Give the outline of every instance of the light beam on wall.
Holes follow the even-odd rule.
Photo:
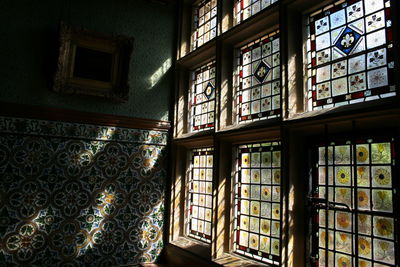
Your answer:
[[[172,63],[172,62],[171,58],[169,58],[153,73],[149,80],[150,82],[150,88],[147,89],[150,89],[156,85],[166,73],[171,67]]]

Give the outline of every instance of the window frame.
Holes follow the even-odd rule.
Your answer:
[[[324,126],[329,125],[331,134],[352,132],[351,122],[356,122],[361,127],[372,130],[376,129],[382,125],[386,127],[393,125],[400,132],[400,118],[399,113],[400,99],[399,94],[391,98],[350,105],[322,111],[308,111],[304,98],[307,88],[303,77],[305,59],[303,42],[305,38],[305,18],[310,12],[334,0],[281,0],[237,25],[233,24],[233,12],[234,0],[225,1],[218,0],[218,33],[215,39],[193,51],[188,51],[185,47],[190,39],[186,25],[179,25],[177,46],[178,54],[175,64],[177,72],[174,118],[174,131],[172,139],[172,151],[204,146],[203,140],[207,139],[208,145],[214,146],[215,200],[213,239],[212,245],[199,252],[173,240],[169,242],[212,262],[227,266],[232,263],[270,266],[233,253],[233,239],[232,235],[234,227],[230,221],[233,217],[232,171],[234,170],[234,146],[240,144],[278,139],[282,141],[282,197],[286,198],[282,205],[282,217],[281,240],[282,266],[298,266],[293,263],[294,258],[305,265],[310,262],[309,245],[307,239],[308,223],[304,216],[308,211],[307,194],[308,185],[304,183],[304,177],[308,177],[307,163],[311,160],[296,152],[300,149],[307,154],[309,138],[325,135]],[[244,44],[278,28],[280,32],[281,45],[281,98],[282,112],[280,120],[272,119],[245,123],[241,125],[236,123],[235,104],[235,92],[233,85],[234,51]],[[215,129],[198,133],[191,133],[186,129],[182,130],[175,126],[179,123],[179,114],[183,112],[187,119],[187,71],[211,60],[216,60],[216,86],[218,94],[216,98]],[[190,21],[192,7],[189,0],[180,0],[181,12],[180,22]],[[393,18],[393,27],[395,49],[395,65],[399,66],[400,44],[398,34],[400,26]],[[181,177],[181,172],[172,169],[172,185]],[[172,157],[174,165],[179,164],[183,156]],[[393,9],[400,11],[400,2],[394,2]],[[396,78],[396,88],[400,88],[400,79]],[[170,212],[172,218],[175,211],[172,204]],[[366,121],[371,118],[372,124]],[[186,101],[183,106],[178,104]]]
[[[190,51],[192,52],[216,38],[218,34],[218,0],[197,0],[192,5],[191,28],[190,47]],[[216,23],[215,28],[215,36],[211,38],[211,36],[208,41],[204,42],[200,45],[198,43],[199,37],[197,36],[195,39],[194,34],[198,35],[199,27],[200,28],[208,22],[210,23],[210,28],[208,32],[211,34],[211,31],[214,29],[211,27],[211,23],[214,18],[215,18]],[[198,20],[202,17],[207,15],[205,14],[202,16],[199,15],[200,11],[201,8],[205,7],[209,2],[210,4],[210,18],[202,23],[200,27],[199,22],[200,21],[196,21],[196,15]],[[212,11],[215,7],[217,9],[216,13],[213,17],[212,15]],[[214,8],[212,5],[215,1],[216,5]],[[206,34],[202,34],[202,38],[204,35]]]
[[[190,71],[190,75],[191,77],[189,82],[188,91],[188,106],[187,110],[188,116],[188,128],[187,132],[194,133],[205,131],[213,131],[216,127],[216,120],[217,102],[218,88],[216,84],[216,74],[215,72],[216,68],[216,64],[215,60],[212,60]],[[214,86],[213,99],[209,99],[202,102],[202,103],[207,102],[208,104],[213,101],[214,103],[214,110],[210,112],[208,105],[206,114],[213,113],[213,123],[207,122],[205,125],[200,122],[200,126],[196,126],[194,120],[195,122],[195,110],[198,105],[197,103],[193,105],[193,99],[198,95],[197,93],[195,97],[193,87],[197,87],[197,72],[201,72],[202,76],[204,73],[204,69],[207,69],[207,72],[214,68],[214,77],[207,80],[207,82],[212,84],[211,81],[214,80]],[[200,115],[204,115],[203,111]],[[198,127],[198,130],[193,128]],[[203,79],[201,83],[204,83]]]
[[[369,133],[366,131],[360,131],[355,128],[355,124],[353,121],[353,126],[345,133],[333,134],[329,132],[328,126],[325,126],[324,132],[325,138],[317,138],[308,141],[309,164],[308,205],[309,222],[310,226],[309,231],[310,236],[307,242],[309,248],[310,258],[310,263],[318,267],[318,250],[335,251],[336,244],[334,242],[334,248],[324,249],[319,248],[319,240],[318,229],[324,227],[319,227],[316,219],[318,215],[318,210],[325,210],[326,216],[328,216],[327,210],[348,212],[353,216],[357,217],[355,221],[358,221],[358,213],[369,214],[372,218],[377,216],[393,218],[394,222],[393,237],[392,241],[395,245],[395,263],[387,266],[396,266],[400,260],[400,252],[398,248],[400,228],[396,222],[399,218],[399,212],[395,210],[400,198],[398,192],[400,184],[395,177],[399,176],[399,166],[394,163],[399,159],[398,150],[400,146],[397,138],[396,129],[389,127],[384,129],[385,134],[373,130]],[[340,146],[344,144],[351,146],[350,160],[349,165],[351,169],[351,180],[357,179],[356,168],[360,166],[374,166],[372,162],[365,164],[358,164],[354,158],[357,158],[355,148],[361,144],[368,144],[381,143],[383,142],[389,142],[393,145],[389,148],[395,152],[392,156],[390,165],[392,172],[392,186],[388,188],[373,187],[371,184],[367,187],[361,187],[361,189],[370,189],[370,197],[372,200],[372,189],[377,189],[392,190],[392,212],[374,211],[370,205],[370,210],[360,210],[357,206],[356,200],[359,186],[350,184],[351,191],[355,191],[351,194],[351,201],[354,206],[348,210],[340,206],[330,207],[330,205],[326,205],[322,198],[317,197],[316,188],[319,184],[318,169],[320,165],[315,164],[320,160],[318,150],[322,144],[325,149],[329,146]],[[352,229],[349,233],[352,237],[352,242],[358,243],[358,225],[352,220]],[[376,238],[390,239],[374,235],[373,226],[371,222],[371,232],[369,235],[363,234],[361,236],[368,236],[371,240],[371,246],[374,246],[372,241]],[[358,262],[359,257],[357,245],[354,252],[350,253],[343,252],[350,255]],[[334,226],[328,230],[335,232],[339,230]],[[370,261],[375,263],[372,251]],[[325,219],[325,230],[328,226],[328,221]],[[327,166],[328,159],[326,157],[324,166]],[[337,188],[335,182],[332,183],[333,188]],[[335,166],[342,166],[335,163],[331,163]],[[325,187],[329,187],[325,179]],[[366,141],[360,144],[360,140]],[[371,182],[373,177],[369,177]],[[332,174],[333,180],[335,174]],[[337,220],[334,216],[333,220]],[[326,238],[326,242],[330,241]]]
[[[256,116],[256,114],[251,112],[247,115],[241,115],[241,108],[242,104],[240,100],[245,89],[250,90],[254,89],[254,85],[244,89],[243,88],[242,82],[245,77],[242,77],[243,69],[244,65],[242,61],[242,50],[249,49],[248,47],[259,43],[263,43],[263,41],[272,37],[274,39],[270,41],[272,47],[273,46],[273,42],[277,37],[279,41],[279,50],[275,53],[271,50],[271,57],[275,54],[279,54],[279,66],[271,66],[270,72],[273,72],[275,68],[280,70],[282,73],[282,68],[281,63],[282,59],[281,52],[281,41],[279,29],[278,28],[271,31],[266,34],[253,39],[245,44],[236,47],[235,52],[234,61],[233,84],[233,100],[236,105],[235,119],[234,120],[236,125],[253,123],[259,121],[266,120],[270,121],[277,120],[275,121],[281,120],[283,115],[282,108],[282,98],[283,94],[282,85],[282,75],[275,79],[271,78],[271,81],[264,81],[260,83],[260,90],[262,91],[262,86],[271,83],[271,95],[263,98],[270,98],[273,102],[273,98],[279,96],[280,100],[278,109],[273,110],[271,102],[271,110],[263,112],[271,114],[257,118],[242,119],[243,116]],[[279,94],[274,95],[272,87],[273,83],[277,82],[279,80]],[[260,63],[268,57],[261,57]],[[248,77],[253,78],[254,74],[250,74]],[[260,91],[260,102],[263,97]],[[258,114],[264,113],[262,112],[260,107]],[[249,64],[252,68],[253,61]],[[253,103],[252,99],[247,103]],[[238,64],[239,60],[242,64]]]
[[[279,166],[274,167],[279,167],[280,177],[279,179],[280,181],[278,185],[280,188],[279,202],[279,206],[280,210],[279,219],[268,218],[271,222],[275,221],[279,221],[279,237],[274,239],[279,239],[279,255],[275,255],[276,257],[270,252],[265,254],[258,249],[257,251],[258,255],[255,255],[255,250],[252,255],[248,255],[250,248],[248,248],[244,254],[237,252],[237,246],[241,247],[240,246],[237,232],[240,225],[237,224],[237,207],[237,202],[244,200],[236,196],[240,193],[237,190],[236,185],[243,182],[238,177],[242,175],[239,172],[239,164],[240,158],[239,158],[241,146],[252,146],[252,149],[256,147],[253,145],[261,145],[260,148],[264,147],[263,144],[269,144],[272,146],[266,146],[267,147],[279,147],[279,151],[280,155],[282,155],[282,141],[274,139],[276,140],[263,141],[237,144],[233,147],[235,158],[235,162],[233,162],[234,168],[234,174],[232,178],[233,182],[231,191],[234,196],[233,207],[233,212],[232,217],[234,221],[234,235],[232,252],[239,255],[250,259],[259,261],[265,264],[270,264],[273,266],[281,265],[280,264],[282,257],[282,244],[283,206],[283,193],[282,164],[282,156],[280,157]],[[264,201],[271,204],[276,203],[277,202],[272,200],[270,201]],[[269,186],[272,188],[277,185],[271,182]],[[274,166],[271,165],[271,168],[267,167],[272,172]],[[267,237],[272,240],[272,233]],[[252,166],[250,164],[249,168],[252,170]],[[271,258],[277,258],[275,260],[271,260]],[[260,214],[259,219],[261,220],[262,218]],[[272,244],[270,244],[270,248],[272,248]],[[259,232],[258,236],[262,235]],[[271,175],[271,179],[273,179],[272,174]],[[270,225],[270,232],[272,228]],[[248,199],[251,201],[251,197]],[[247,232],[251,232],[248,229]],[[262,259],[256,259],[260,257]],[[272,215],[272,209],[271,212]]]
[[[189,171],[187,175],[186,174],[186,179],[185,183],[187,188],[185,194],[185,236],[191,239],[195,239],[196,241],[200,241],[210,245],[212,241],[213,223],[214,222],[213,217],[213,212],[212,212],[214,205],[213,197],[214,187],[214,168],[213,164],[211,170],[212,174],[212,178],[211,183],[212,185],[210,199],[211,197],[211,221],[210,219],[211,229],[210,238],[205,237],[206,233],[203,233],[203,237],[190,233],[191,229],[191,217],[188,212],[191,212],[190,204],[191,206],[193,200],[189,200],[193,194],[197,194],[195,192],[191,192],[190,186],[192,181],[199,181],[194,179],[194,170],[196,167],[193,162],[194,153],[197,152],[211,152],[213,159],[212,165],[214,162],[214,147],[203,147],[201,148],[192,148],[188,150],[189,156],[188,154],[189,160],[188,158]],[[198,168],[208,170],[208,164],[203,168],[202,166],[198,166]],[[208,153],[205,155],[209,155]]]
[[[345,15],[346,21],[343,25],[333,27],[333,31],[330,26],[327,31],[320,34],[309,32],[310,31],[316,31],[315,27],[312,23],[326,17],[328,11],[331,15],[342,10],[346,13],[347,7],[357,3],[352,3],[345,7],[341,1],[333,1],[326,5],[309,12],[306,16],[306,24],[307,44],[305,48],[305,63],[306,67],[305,74],[308,78],[306,90],[307,106],[310,111],[325,109],[329,106],[337,107],[343,105],[350,105],[382,99],[394,96],[386,96],[392,94],[397,95],[393,78],[394,72],[394,66],[390,65],[394,59],[393,54],[393,30],[392,25],[386,25],[386,20],[393,21],[390,11],[388,20],[386,17],[387,10],[393,9],[385,6],[385,2],[393,2],[390,0],[383,0],[383,7],[368,14],[363,14],[361,17],[347,23],[347,15]],[[377,30],[367,31],[361,34],[360,39],[365,43],[365,48],[360,52],[354,54],[347,53],[347,55],[334,59],[330,59],[329,62],[318,64],[317,59],[317,55],[312,56],[314,52],[316,55],[318,51],[316,45],[318,38],[329,33],[329,39],[331,39],[332,32],[343,27],[349,28],[350,25],[357,20],[361,20],[366,21],[368,17],[378,12],[384,12],[384,21],[385,25]],[[346,78],[346,94],[333,95],[333,85],[329,85],[330,96],[318,100],[318,84],[329,83]],[[331,71],[327,80],[318,82],[318,70],[327,66],[331,70],[335,64],[342,62],[346,61],[346,75],[342,76],[334,77]],[[371,72],[376,71],[383,68],[387,71],[388,85],[375,88],[370,88],[368,79]],[[380,66],[370,68],[367,63],[368,55],[372,52],[376,52],[381,49],[386,49],[386,64]],[[390,35],[391,40],[372,48],[368,48],[368,37],[371,33],[376,33],[383,30],[385,34],[385,38]],[[348,84],[352,76],[359,74],[364,74],[365,78],[365,89],[352,92]],[[363,55],[365,62],[365,69],[352,73],[348,73],[347,69],[350,68],[348,62],[352,59]],[[329,49],[329,54],[331,58],[336,44],[331,44],[324,48],[318,52]],[[334,98],[342,100],[335,101]],[[362,93],[362,97],[357,95]],[[362,4],[366,1],[361,0]]]

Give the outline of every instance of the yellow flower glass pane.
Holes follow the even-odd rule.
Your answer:
[[[352,238],[351,234],[343,232],[338,232],[340,231],[336,232],[336,239],[335,237],[336,242],[335,246],[337,251],[340,251],[346,253],[351,253],[352,243]]]
[[[262,169],[261,172],[261,180],[262,178],[261,183],[264,184],[271,184],[271,169]]]
[[[378,239],[374,239],[374,257],[373,255],[374,260],[382,262],[389,264],[394,264],[395,260],[395,247],[394,242]]]
[[[359,214],[358,217],[358,227],[359,233],[367,235],[370,235],[372,231],[371,218],[371,216],[366,214]]]
[[[372,163],[379,164],[384,164],[391,163],[391,154],[390,143],[376,143],[371,145],[372,149]]]
[[[350,185],[351,179],[351,171],[350,167],[337,167],[336,169],[336,173],[335,177],[336,177],[335,181],[337,185]]]
[[[358,164],[368,164],[370,160],[369,154],[370,156],[369,150],[369,146],[367,145],[357,145],[356,148],[356,159]]]
[[[374,166],[371,171],[373,179],[372,180],[372,185],[375,187],[389,187],[389,189],[392,185],[392,177],[391,170],[390,166]]]
[[[351,195],[352,191],[350,188],[340,187],[336,187],[335,190],[335,202],[341,203],[346,205],[349,207],[351,207],[352,193]]]
[[[350,256],[343,254],[341,254],[337,253],[335,259],[336,266],[339,266],[348,267],[352,266],[352,258]]]
[[[392,212],[393,210],[392,194],[392,190],[372,190],[372,202],[373,210],[378,211],[388,212]]]
[[[373,226],[374,231],[373,231],[375,236],[392,239],[394,236],[394,228],[395,228],[393,218],[375,216],[373,220],[374,224]]]
[[[242,145],[238,147],[238,162],[235,186],[236,190],[235,195],[235,210],[236,218],[234,248],[236,253],[256,260],[275,265],[279,265],[280,261],[281,217],[281,163],[280,142],[274,142],[272,143],[265,143]]]
[[[319,229],[319,246],[323,248],[325,248],[326,243],[328,240],[328,245],[329,249],[333,249],[334,247],[334,232],[329,230],[327,236],[326,231],[327,230]]]
[[[334,266],[334,253],[332,252],[328,252],[328,260],[326,260],[325,254],[325,250],[320,249],[319,252],[320,257],[319,260],[319,265],[317,266],[321,267]]]
[[[268,254],[270,253],[270,238],[266,237],[267,236],[262,236],[260,242],[260,251]]]
[[[212,176],[213,148],[202,148],[200,149],[195,149],[191,151],[191,170],[188,181],[187,213],[187,234],[188,236],[207,243],[211,243],[212,221],[212,192],[213,194]]]
[[[393,209],[394,192],[393,188],[394,174],[394,139],[387,138],[378,140],[370,139],[361,139],[354,142],[343,140],[339,142],[330,142],[327,150],[325,145],[320,145],[315,153],[316,160],[315,175],[313,179],[313,188],[318,192],[316,197],[322,199],[324,204],[326,199],[330,200],[329,211],[323,206],[316,208],[315,215],[317,219],[313,222],[317,224],[315,241],[317,246],[314,253],[318,254],[319,266],[354,266],[357,261],[359,266],[394,266],[396,251],[394,243],[395,235],[395,217]],[[327,211],[330,216],[327,221]]]
[[[364,189],[359,189],[357,193],[357,197],[358,209],[363,210],[370,210],[370,190]]]
[[[260,183],[261,173],[260,175],[260,170],[258,169],[252,169],[251,172],[251,181],[252,183],[256,183],[256,184]]]
[[[270,167],[271,165],[271,152],[262,152],[261,155],[261,167]]]
[[[335,146],[335,164],[349,164],[350,162],[350,146],[346,145],[341,145],[343,146]]]
[[[363,187],[369,187],[370,183],[370,178],[369,173],[370,175],[369,168],[365,166],[358,166],[356,170],[357,174],[357,182],[358,186]]]

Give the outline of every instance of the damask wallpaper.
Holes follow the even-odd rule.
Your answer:
[[[166,173],[164,162],[166,154],[167,132],[163,132],[68,123],[0,117],[0,266],[111,266],[121,264],[137,264],[156,260],[163,246],[162,235],[164,219],[164,196]]]

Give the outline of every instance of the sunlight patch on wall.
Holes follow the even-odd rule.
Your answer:
[[[149,80],[150,84],[150,87],[147,89],[152,89],[162,78],[172,66],[172,62],[171,58],[168,58],[152,75]]]

